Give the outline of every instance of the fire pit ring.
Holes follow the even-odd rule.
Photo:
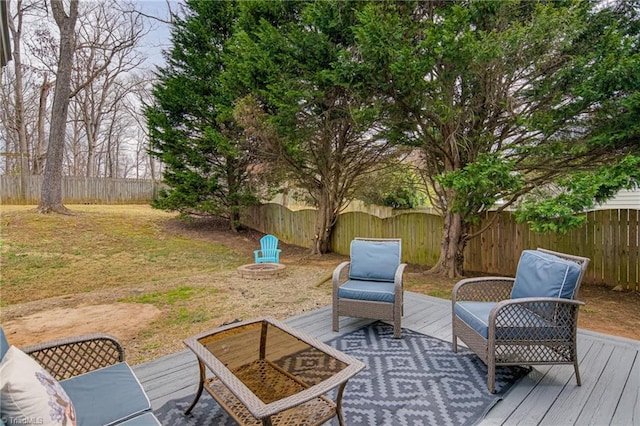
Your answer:
[[[273,278],[283,276],[285,272],[285,265],[273,263],[255,263],[243,265],[237,268],[237,271],[240,276],[244,278],[255,279],[259,280]]]

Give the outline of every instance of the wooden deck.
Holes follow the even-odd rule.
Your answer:
[[[488,414],[480,425],[616,425],[625,426],[640,425],[640,341],[619,338],[603,334],[580,330],[578,337],[582,386],[576,386],[572,366],[536,366],[529,375],[519,382]],[[197,361],[192,353],[186,350],[156,360],[133,367],[148,395],[154,408],[158,408],[168,400],[195,393],[198,374]],[[406,291],[403,327],[445,340],[451,340],[451,305],[449,301]],[[331,307],[327,307],[287,319],[286,323],[324,341],[336,336],[331,330]],[[347,333],[371,322],[367,320],[342,317],[340,333]]]

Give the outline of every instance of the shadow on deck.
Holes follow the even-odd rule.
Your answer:
[[[583,386],[575,386],[573,366],[537,366],[506,395],[486,416],[480,425],[640,425],[640,341],[616,337],[582,330],[578,332],[578,350]],[[187,350],[133,367],[148,395],[155,410],[169,400],[182,397],[195,393],[199,374],[196,358],[190,351]],[[405,292],[405,303],[403,327],[444,340],[451,340],[451,302],[411,292]],[[284,322],[325,342],[339,334],[331,331],[331,306],[289,318]],[[374,321],[370,320],[341,317],[340,334],[350,332]]]

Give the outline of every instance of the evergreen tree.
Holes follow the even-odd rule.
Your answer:
[[[153,89],[154,103],[146,108],[150,139],[150,152],[164,163],[164,181],[169,187],[153,205],[158,208],[189,214],[216,215],[230,219],[231,229],[237,229],[242,208],[255,202],[255,190],[251,169],[252,159],[245,146],[241,130],[234,121],[232,111],[234,95],[224,84],[222,76],[225,70],[225,44],[231,35],[237,12],[234,1],[187,0],[183,8],[184,18],[175,17],[172,30],[172,46],[166,55],[167,65],[157,71],[159,79]]]
[[[558,1],[467,1],[445,2],[444,1],[380,2],[369,4],[358,16],[357,45],[363,60],[375,70],[375,91],[387,99],[388,117],[386,121],[395,140],[417,148],[422,156],[422,173],[432,186],[435,202],[445,218],[440,261],[432,270],[451,277],[462,275],[465,243],[485,230],[470,234],[472,227],[499,200],[504,201],[503,208],[516,205],[527,195],[541,189],[573,188],[576,194],[589,185],[580,173],[598,171],[601,176],[612,173],[628,183],[635,166],[637,179],[638,154],[638,59],[637,6],[622,7],[613,2]],[[566,210],[561,201],[536,218],[559,223],[581,205]],[[536,219],[535,212],[527,218]]]
[[[353,27],[357,11],[365,6],[367,2],[335,0],[310,2],[256,0],[241,3],[239,30],[233,40],[233,59],[229,71],[250,96],[239,103],[236,112],[249,134],[259,142],[259,155],[271,168],[284,170],[289,184],[304,191],[318,210],[312,253],[326,253],[329,249],[331,234],[338,214],[352,198],[355,189],[367,183],[367,175],[384,165],[387,159],[396,155],[397,151],[386,136],[380,121],[384,113],[380,108],[380,99],[370,92],[366,83],[371,75],[370,68],[355,55]]]

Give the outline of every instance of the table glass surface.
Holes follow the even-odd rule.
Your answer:
[[[198,343],[208,351],[230,371],[265,404],[293,395],[334,376],[348,367],[348,363],[328,353],[319,345],[306,342],[268,321],[258,321],[214,332],[197,339]],[[292,380],[277,380],[282,376],[294,379]]]

